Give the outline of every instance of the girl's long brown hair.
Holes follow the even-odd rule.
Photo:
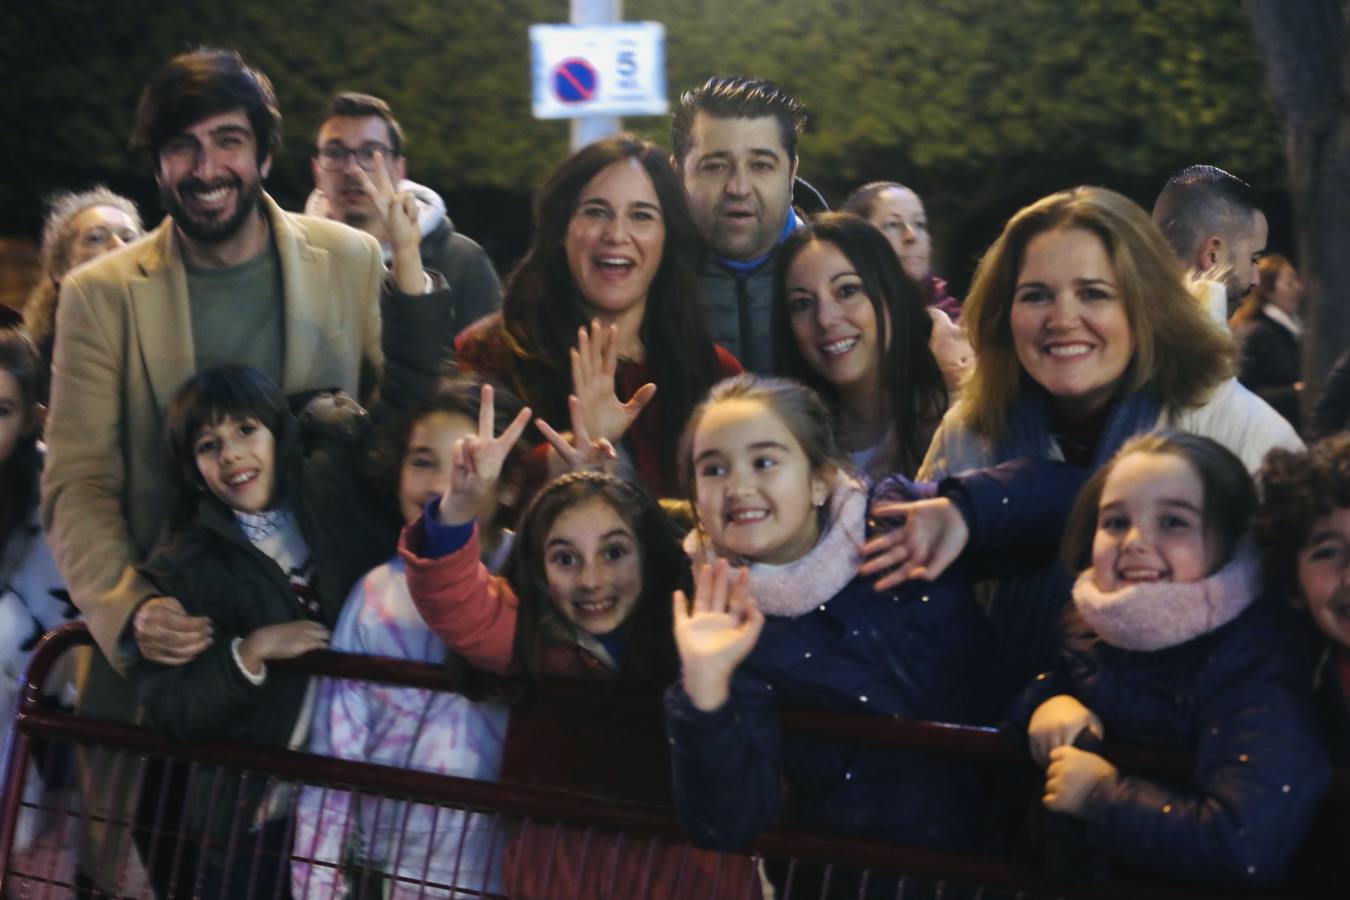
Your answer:
[[[504,573],[520,599],[514,646],[516,660],[529,677],[536,679],[545,674],[545,654],[551,646],[576,644],[575,626],[560,615],[550,593],[545,567],[545,545],[550,531],[562,512],[594,500],[608,504],[634,533],[641,559],[642,590],[637,605],[620,627],[624,635],[618,675],[620,680],[650,687],[665,687],[678,675],[678,660],[674,644],[671,593],[676,589],[690,590],[690,565],[672,525],[656,501],[644,489],[618,477],[597,471],[574,471],[551,481],[535,496],[523,515]]]

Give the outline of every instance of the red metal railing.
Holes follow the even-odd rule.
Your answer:
[[[535,728],[528,742],[536,758],[548,757],[553,768],[529,764],[529,778],[486,782],[379,765],[232,744],[182,745],[140,729],[41,708],[39,686],[60,654],[91,641],[83,626],[75,622],[47,636],[34,654],[7,757],[3,807],[0,811],[0,891],[13,884],[70,886],[60,878],[14,870],[12,849],[21,814],[87,818],[82,810],[46,808],[23,803],[22,788],[34,740],[109,748],[145,760],[176,761],[201,778],[212,769],[265,779],[268,784],[314,785],[394,802],[411,801],[490,818],[503,843],[520,839],[521,831],[557,823],[585,836],[582,852],[595,834],[597,848],[619,834],[639,848],[685,844],[687,840],[665,799],[664,759],[647,760],[629,780],[639,787],[622,798],[593,791],[590,772],[570,767],[563,749],[571,736],[564,730],[541,753],[538,735],[557,722],[577,722],[578,711],[625,723],[625,732],[606,736],[645,747],[660,744],[660,704],[651,696],[634,696],[569,682],[545,684],[513,711],[512,730]],[[921,882],[1029,897],[1132,898],[1146,895],[1155,900],[1227,896],[1223,892],[1183,889],[1155,883],[1112,883],[1088,886],[1053,884],[1033,867],[977,855],[907,847],[776,827],[763,834],[745,853],[793,871],[823,866],[827,885],[832,873],[865,869],[874,884],[889,876],[902,876],[892,896],[906,896],[906,885]],[[933,749],[996,763],[1026,766],[1024,756],[992,729],[794,709],[784,716],[787,730],[838,740]],[[451,687],[498,695],[519,695],[519,684],[473,672],[467,684],[452,684],[447,671],[437,666],[324,652],[311,654],[294,665],[315,674],[443,691]],[[1123,769],[1156,775],[1188,770],[1185,759],[1174,754],[1115,747],[1106,754]],[[1331,792],[1334,803],[1350,802],[1350,776],[1338,770]],[[813,883],[810,894],[794,891],[790,878],[779,886],[779,898],[826,896],[829,889]],[[466,884],[454,896],[499,896]],[[418,890],[438,888],[448,897],[449,885],[427,883]],[[395,881],[413,889],[416,880],[397,875]],[[865,886],[848,896],[868,896]],[[304,862],[297,846],[291,860]]]

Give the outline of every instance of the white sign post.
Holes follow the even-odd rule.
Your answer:
[[[654,21],[594,26],[534,25],[530,28],[533,74],[533,115],[539,119],[577,118],[595,116],[658,115],[667,113],[663,25]]]

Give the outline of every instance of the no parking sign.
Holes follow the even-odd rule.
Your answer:
[[[535,25],[530,28],[533,70],[533,113],[536,118],[546,119],[594,116],[659,115],[667,111],[664,52],[664,27],[661,23],[645,22],[597,26]]]

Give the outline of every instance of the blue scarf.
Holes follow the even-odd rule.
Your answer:
[[[1025,379],[1009,417],[1006,433],[996,448],[995,463],[1025,458],[1047,459],[1052,456],[1053,438],[1050,431],[1050,398],[1047,392],[1029,379]],[[1098,440],[1089,469],[1094,471],[1107,461],[1131,436],[1154,430],[1162,412],[1161,404],[1152,392],[1142,391],[1124,395],[1113,400],[1103,431]]]
[[[1053,666],[1059,641],[1061,613],[1070,600],[1074,578],[1058,560],[1044,570],[1017,578],[1001,580],[995,588],[988,613],[1001,638],[1013,671],[1024,681]],[[1027,458],[1052,458],[1054,441],[1050,431],[1050,398],[1044,390],[1026,378],[1009,418],[1007,432],[996,448],[996,462]],[[1129,438],[1156,428],[1163,407],[1153,392],[1143,391],[1123,395],[1114,399],[1088,468],[1094,472],[1112,457]]]
[[[755,271],[771,259],[778,246],[798,227],[802,224],[793,210],[789,209],[789,213],[773,248],[765,254],[750,260],[736,260],[714,255],[711,258],[716,264],[739,274],[745,275]]]

